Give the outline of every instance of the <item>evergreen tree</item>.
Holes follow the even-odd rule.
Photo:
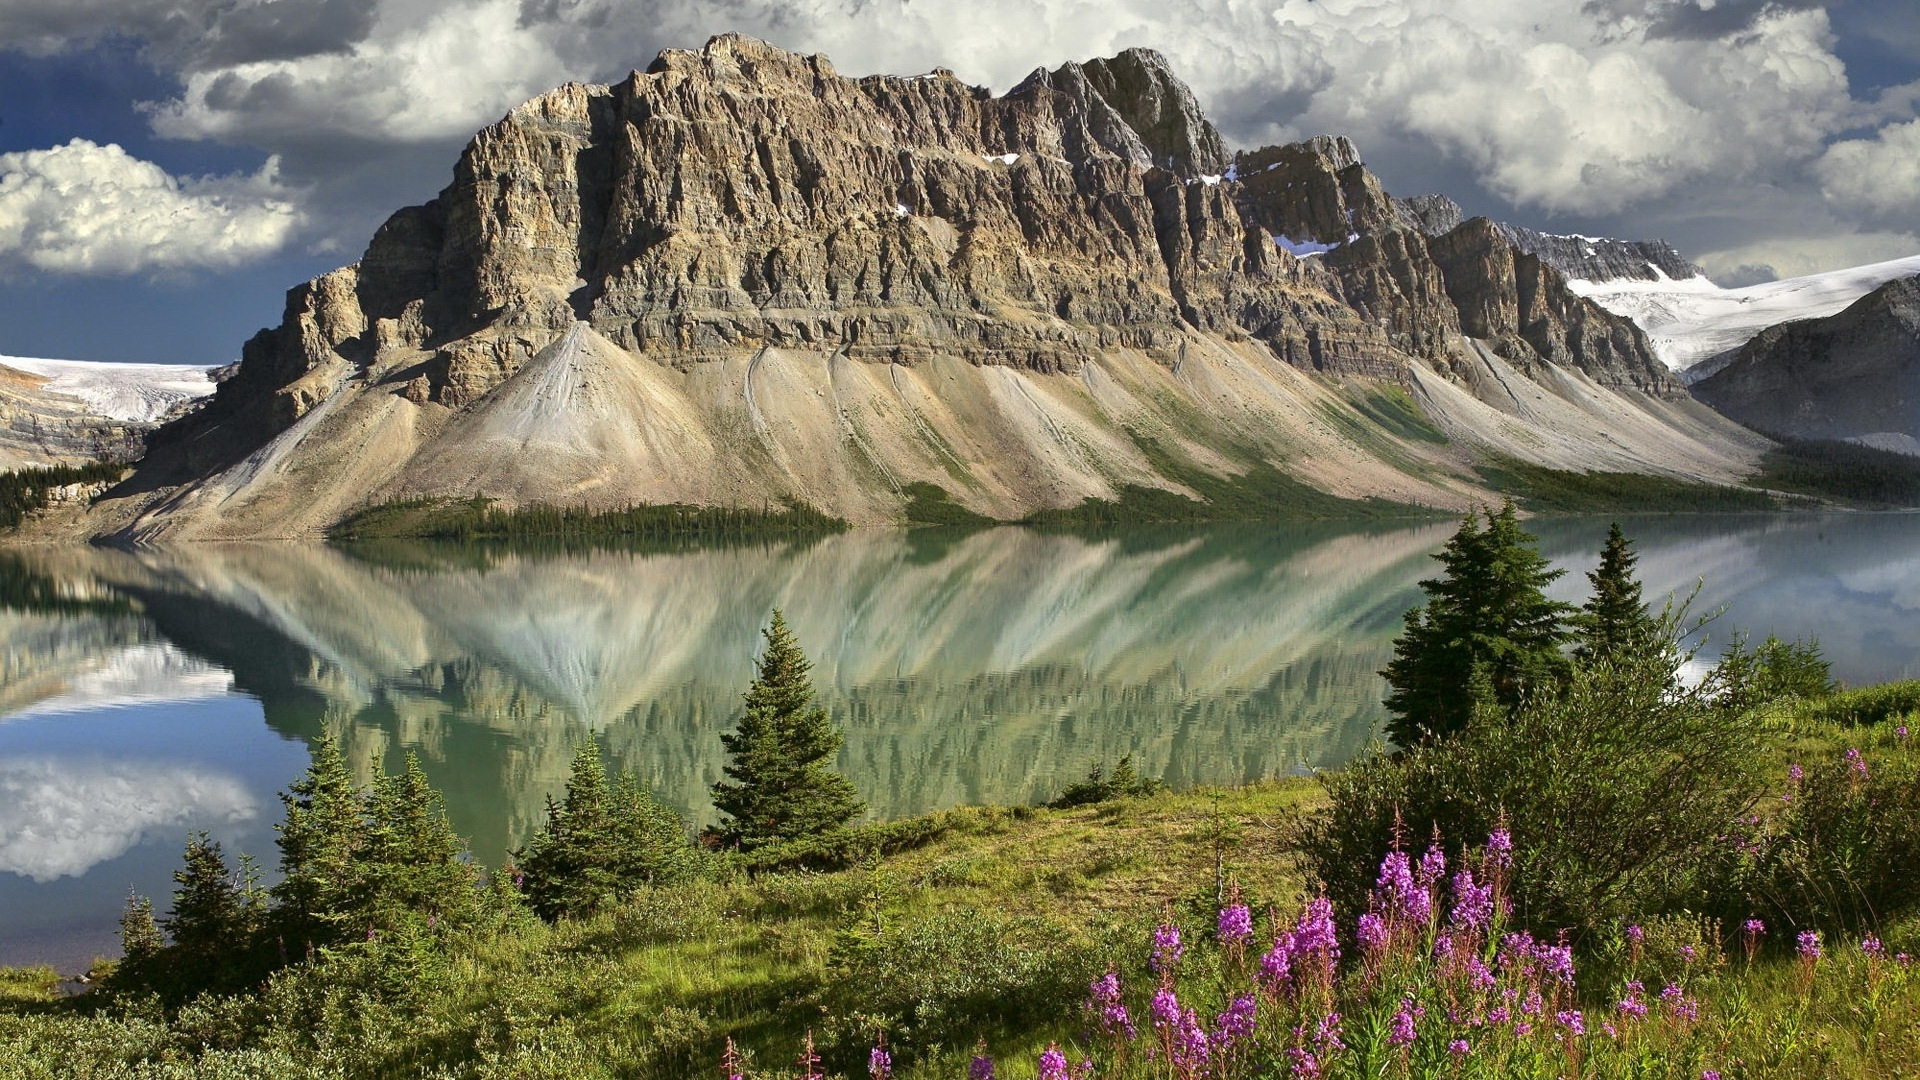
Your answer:
[[[310,946],[326,944],[348,931],[365,898],[364,864],[367,839],[363,801],[337,744],[326,738],[313,747],[313,761],[307,773],[280,796],[285,807],[284,822],[277,827],[282,880],[272,888],[281,922],[294,945]]]
[[[824,710],[815,704],[808,674],[811,668],[778,609],[764,633],[766,646],[756,678],[745,695],[746,710],[735,732],[721,737],[731,759],[723,771],[734,783],[718,782],[712,788],[713,801],[726,817],[722,837],[747,849],[839,829],[865,809],[850,781],[832,769],[831,762],[843,743]]]
[[[265,910],[265,895],[258,887],[253,861],[244,857],[238,870],[229,868],[219,843],[203,832],[194,832],[187,841],[182,868],[174,872],[175,889],[170,913],[159,923],[174,944],[168,955],[170,981],[193,990],[230,988],[244,981],[249,971],[251,955],[259,945],[258,933]]]
[[[365,879],[369,893],[362,908],[373,924],[387,930],[410,918],[424,920],[429,930],[469,926],[479,915],[478,879],[473,867],[461,858],[466,848],[449,824],[441,795],[430,784],[414,752],[407,753],[403,770],[398,776],[380,775],[367,802],[370,824]]]
[[[123,954],[111,977],[110,986],[117,991],[150,988],[160,972],[159,958],[165,953],[166,941],[155,919],[151,899],[137,894],[130,894],[119,923]]]
[[[1658,629],[1658,620],[1648,611],[1642,596],[1642,586],[1635,576],[1637,554],[1616,521],[1611,526],[1602,550],[1599,566],[1587,575],[1593,592],[1574,619],[1578,640],[1575,650],[1575,658],[1582,661],[1618,656],[1623,650],[1649,647]]]
[[[1389,734],[1405,747],[1428,735],[1444,737],[1464,729],[1481,697],[1510,710],[1534,690],[1562,683],[1570,667],[1560,648],[1568,637],[1564,624],[1571,606],[1548,599],[1542,590],[1560,575],[1534,547],[1535,539],[1520,527],[1510,501],[1497,513],[1487,513],[1484,529],[1478,513],[1470,513],[1436,559],[1445,567],[1445,576],[1420,582],[1429,602],[1406,613],[1404,633],[1395,641],[1395,657],[1382,673],[1392,690],[1384,702],[1390,713]]]
[[[609,784],[596,742],[589,740],[576,750],[564,802],[547,801],[547,823],[515,857],[521,889],[535,912],[547,920],[587,915],[641,886],[682,879],[694,870],[694,856],[681,817],[649,794],[629,772]]]

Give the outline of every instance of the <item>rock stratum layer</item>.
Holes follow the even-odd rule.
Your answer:
[[[507,504],[677,502],[754,506],[793,497],[861,523],[900,520],[907,484],[934,482],[970,508],[1005,520],[1142,485],[1187,492],[1195,470],[1230,477],[1267,463],[1334,495],[1460,506],[1485,495],[1471,469],[1491,453],[1563,468],[1630,470],[1728,481],[1748,470],[1758,441],[1688,399],[1632,324],[1568,292],[1563,275],[1483,218],[1435,227],[1386,194],[1345,138],[1232,153],[1158,55],[1144,49],[1035,74],[999,98],[950,76],[843,78],[827,61],[724,35],[697,52],[671,50],[618,85],[566,85],[522,106],[472,140],[437,199],[394,214],[356,263],[292,290],[281,326],[258,334],[208,407],[158,433],[139,473],[76,527],[129,540],[313,535],[363,504],[399,498],[483,493]]]
[[[1695,394],[1729,416],[1781,438],[1852,440],[1920,456],[1920,276],[1897,279],[1877,288],[1835,315],[1780,324],[1762,331],[1737,352],[1726,367],[1695,385]]]

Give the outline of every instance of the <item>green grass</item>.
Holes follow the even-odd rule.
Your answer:
[[[1482,465],[1477,469],[1486,485],[1513,498],[1519,506],[1536,513],[1588,513],[1749,512],[1779,509],[1778,501],[1768,494],[1746,488],[1688,482],[1668,477],[1622,472],[1579,472],[1551,469],[1507,458]]]
[[[0,473],[0,529],[15,528],[31,513],[48,508],[51,488],[78,483],[117,482],[126,470],[126,465],[110,462],[91,462],[82,465],[24,469]]]
[[[638,504],[615,510],[596,511],[581,507],[534,505],[511,510],[496,509],[492,500],[477,495],[469,499],[435,498],[394,501],[363,508],[329,530],[329,539],[340,541],[423,539],[466,541],[563,541],[575,543],[623,543],[635,540],[734,539],[837,532],[849,527],[845,520],[827,515],[795,499],[757,509],[676,504]]]
[[[1838,501],[1866,508],[1908,508],[1920,506],[1920,458],[1845,442],[1789,440],[1763,454],[1760,471],[1751,484]]]
[[[1060,528],[1108,527],[1114,525],[1329,519],[1425,518],[1433,515],[1419,508],[1382,499],[1350,500],[1318,490],[1259,459],[1238,476],[1222,476],[1181,460],[1150,437],[1136,436],[1136,442],[1156,472],[1198,493],[1199,501],[1165,489],[1131,484],[1121,487],[1118,500],[1086,498],[1077,506],[1039,511],[1024,519],[1024,524]]]

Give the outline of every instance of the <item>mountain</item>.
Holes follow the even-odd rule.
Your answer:
[[[145,436],[166,417],[214,391],[213,369],[208,367],[53,360],[0,356],[0,471],[56,464],[72,464],[101,458],[130,461],[142,456]]]
[[[1723,367],[1746,344],[1767,328],[1790,322],[1832,316],[1888,281],[1920,274],[1920,255],[1911,257],[1734,289],[1721,288],[1704,277],[1675,280],[1572,281],[1569,288],[1614,313],[1632,318],[1645,332],[1660,359],[1686,382],[1697,382]]]
[[[1522,254],[1533,255],[1568,279],[1595,282],[1624,281],[1657,281],[1703,277],[1706,273],[1663,240],[1637,241],[1547,233],[1505,222],[1495,226],[1509,245]],[[1402,223],[1433,238],[1454,230],[1467,218],[1463,209],[1445,195],[1433,194],[1394,200],[1394,208]]]
[[[469,143],[440,197],[391,216],[356,263],[291,290],[282,324],[253,338],[209,405],[157,432],[139,472],[70,530],[129,541],[315,535],[358,507],[390,499],[483,493],[506,504],[677,502],[755,506],[793,497],[858,522],[899,521],[909,484],[936,483],[969,508],[1004,520],[1148,487],[1190,495],[1272,470],[1326,493],[1457,507],[1488,496],[1476,468],[1499,459],[1730,482],[1750,471],[1762,442],[1692,401],[1635,325],[1570,291],[1564,274],[1485,218],[1434,230],[1389,196],[1343,137],[1232,153],[1161,58],[1147,49],[1037,72],[999,98],[941,71],[913,78],[842,78],[827,60],[724,35],[697,52],[671,50],[617,85],[568,84],[521,106]]]
[[[1807,439],[1846,439],[1920,456],[1920,276],[1909,276],[1882,285],[1832,316],[1783,323],[1764,330],[1740,348],[1723,368],[1695,385],[1694,394],[1740,422],[1777,436]]]

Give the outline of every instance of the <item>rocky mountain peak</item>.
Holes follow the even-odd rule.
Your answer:
[[[1190,91],[1150,49],[1039,71],[1000,97],[946,74],[844,78],[826,61],[729,34],[696,51],[671,50],[614,85],[570,83],[524,104],[474,137],[437,199],[393,214],[356,263],[291,290],[281,325],[257,334],[209,407],[157,436],[141,484],[172,495],[143,509],[133,534],[317,527],[370,499],[482,490],[507,500],[751,502],[794,496],[858,520],[889,520],[909,482],[937,483],[980,510],[1007,518],[1136,486],[1181,488],[1163,466],[1173,446],[1192,469],[1229,474],[1282,465],[1316,487],[1458,503],[1457,457],[1409,467],[1439,451],[1367,448],[1323,417],[1352,413],[1343,379],[1413,392],[1453,436],[1507,445],[1506,409],[1530,425],[1569,409],[1550,441],[1568,466],[1630,467],[1616,415],[1583,436],[1593,399],[1567,389],[1572,377],[1630,410],[1685,399],[1633,325],[1568,292],[1562,275],[1484,221],[1445,224],[1446,205],[1393,200],[1343,136],[1229,154]],[[314,487],[295,499],[292,476]]]

